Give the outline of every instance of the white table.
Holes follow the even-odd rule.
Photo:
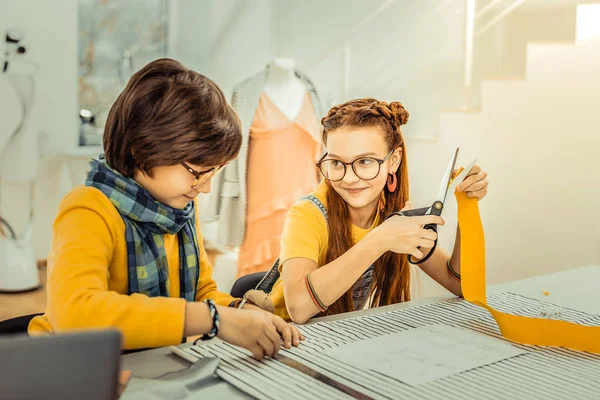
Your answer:
[[[550,302],[558,306],[570,308],[591,314],[600,315],[600,292],[597,288],[600,281],[600,266],[589,266],[538,277],[493,286],[488,288],[488,292],[497,291],[506,291],[534,299]],[[161,348],[122,356],[122,368],[133,372],[133,376],[150,378],[189,367],[189,363],[171,354],[167,348]],[[390,306],[316,319],[310,323],[339,320],[357,316],[381,313],[393,309],[404,309],[448,300],[454,297],[450,295],[407,302]],[[208,384],[202,393],[208,398],[251,398],[215,376],[214,382]],[[186,347],[190,344],[185,344],[181,347]],[[549,291],[549,295],[542,293]]]

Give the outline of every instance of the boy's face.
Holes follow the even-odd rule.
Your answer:
[[[132,177],[158,201],[173,208],[181,209],[185,208],[188,203],[192,201],[201,193],[209,194],[211,187],[212,177],[210,173],[215,167],[210,167],[195,165],[190,163],[186,163],[189,167],[198,172],[208,172],[209,179],[201,180],[196,188],[192,188],[197,178],[182,165],[167,166],[155,167],[152,171],[152,177],[137,169]]]

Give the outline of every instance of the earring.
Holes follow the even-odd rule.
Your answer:
[[[397,187],[397,178],[396,174],[388,174],[387,185],[388,190],[392,193],[395,192],[395,191]]]

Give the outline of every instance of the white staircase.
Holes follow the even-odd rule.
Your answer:
[[[527,48],[528,53],[526,71],[527,81],[540,81],[545,82],[560,81],[577,81],[581,82],[588,81],[600,82],[600,42],[587,41],[582,43],[530,43]],[[598,24],[600,27],[600,14],[598,17]]]
[[[488,285],[591,264],[600,264],[600,4],[586,4],[578,7],[577,41],[573,43],[533,43],[528,46],[526,79],[485,81],[482,85],[481,109],[473,112],[448,112],[442,114],[439,139],[434,141],[408,140],[413,203],[430,202],[453,147],[460,145],[463,164],[476,155],[484,169],[489,172],[490,190],[487,198],[479,204],[486,234]],[[445,212],[446,226],[442,231],[441,245],[449,250],[454,239],[452,232],[456,223],[455,202]],[[430,296],[444,291],[424,277],[420,296]]]

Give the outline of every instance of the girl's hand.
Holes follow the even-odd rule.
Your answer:
[[[487,172],[483,171],[478,165],[475,165],[468,174],[464,181],[457,186],[456,191],[459,192],[466,192],[467,196],[472,198],[476,198],[479,200],[483,199],[487,194],[489,182],[487,180]]]
[[[386,251],[392,251],[396,253],[410,255],[417,259],[423,258],[434,245],[434,242],[437,238],[437,233],[431,230],[425,229],[422,227],[429,224],[445,225],[445,222],[441,217],[433,215],[427,215],[425,216],[416,216],[412,217],[394,216],[386,220],[374,230],[380,237]],[[408,201],[403,211],[413,207]]]

